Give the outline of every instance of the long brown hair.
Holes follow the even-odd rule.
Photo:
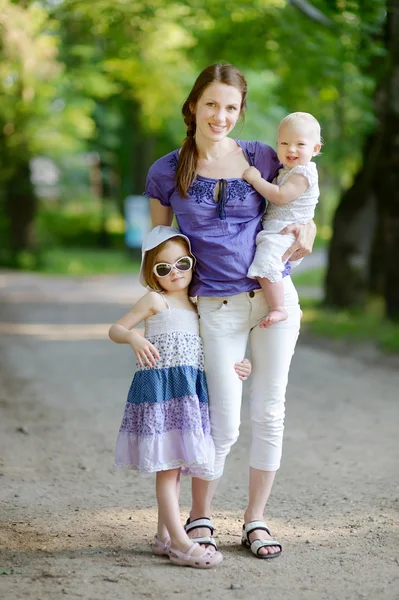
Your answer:
[[[212,83],[217,82],[232,86],[239,90],[242,96],[240,111],[241,115],[246,105],[247,84],[243,75],[237,68],[230,64],[214,64],[204,69],[197,78],[182,108],[183,119],[187,127],[186,137],[180,150],[178,163],[176,171],[176,184],[181,196],[187,199],[187,193],[190,186],[195,179],[198,157],[198,151],[195,139],[196,127],[195,115],[191,109],[195,106],[205,90]]]

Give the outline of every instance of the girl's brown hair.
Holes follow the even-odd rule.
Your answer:
[[[163,288],[161,287],[153,270],[154,267],[157,262],[157,258],[162,250],[169,244],[173,242],[179,242],[185,248],[187,255],[191,257],[195,264],[195,258],[190,251],[187,241],[183,237],[175,236],[163,242],[154,248],[148,250],[145,254],[143,266],[143,275],[147,285],[152,291],[162,292]]]
[[[191,110],[197,103],[207,86],[215,82],[221,83],[232,86],[239,90],[242,96],[240,111],[240,115],[246,106],[247,84],[243,75],[237,68],[230,64],[214,64],[204,69],[197,78],[192,89],[183,105],[182,110],[183,118],[187,128],[186,137],[180,150],[178,163],[176,171],[176,184],[181,196],[187,199],[187,193],[190,186],[195,179],[198,157],[198,150],[195,140],[196,126],[195,115]]]

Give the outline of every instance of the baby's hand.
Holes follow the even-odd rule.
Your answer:
[[[146,366],[152,367],[156,365],[156,360],[160,360],[160,356],[157,349],[145,338],[140,337],[140,339],[134,338],[129,342],[131,346],[136,355],[137,361],[141,367]]]
[[[252,166],[245,170],[243,174],[243,178],[249,183],[252,184],[257,180],[261,178],[261,174],[259,170]]]
[[[250,375],[252,370],[252,366],[249,360],[245,358],[240,362],[235,364],[234,367],[236,373],[241,381],[245,381],[249,376]]]

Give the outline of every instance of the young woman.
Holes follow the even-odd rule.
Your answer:
[[[263,518],[264,511],[281,458],[284,421],[285,392],[290,364],[299,332],[300,312],[298,297],[289,275],[289,265],[284,274],[284,305],[289,317],[269,329],[257,326],[269,311],[258,282],[246,276],[254,256],[256,236],[261,229],[261,221],[265,207],[265,200],[242,176],[249,166],[255,166],[266,181],[272,181],[281,166],[275,151],[269,146],[257,142],[239,141],[228,137],[245,109],[247,87],[244,77],[238,69],[228,64],[215,64],[200,73],[182,109],[187,135],[182,147],[157,160],[149,170],[145,194],[150,198],[153,225],[170,225],[175,214],[181,232],[189,238],[197,263],[190,290],[191,296],[197,296],[201,336],[203,340],[212,432],[216,454],[213,480],[194,478],[192,487],[193,503],[185,531],[198,542],[214,544],[211,516],[211,502],[223,470],[226,457],[239,435],[242,383],[232,373],[233,365],[242,359],[248,340],[251,346],[252,366],[252,381],[250,407],[252,427],[248,505],[244,514],[242,542],[259,558],[272,558],[281,554],[281,544],[272,539]],[[295,233],[296,240],[282,259],[298,260],[311,251],[315,235],[315,227],[312,220],[309,224],[288,226],[283,232]]]

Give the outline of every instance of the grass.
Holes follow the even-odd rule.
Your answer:
[[[321,268],[317,268],[297,274],[295,274],[295,269],[293,269],[292,274],[292,278],[296,286],[309,286],[322,287],[324,284],[325,273],[326,271],[324,267],[319,267]]]
[[[140,259],[136,256],[129,256],[128,250],[100,249],[95,249],[59,248],[55,248],[43,250],[40,255],[40,259],[38,260],[30,254],[21,257],[21,268],[28,270],[32,270],[43,273],[64,275],[83,276],[106,274],[138,273],[140,264]]]
[[[352,344],[373,342],[382,350],[391,353],[399,353],[399,325],[387,320],[384,316],[384,304],[382,298],[371,298],[364,310],[336,310],[328,309],[318,300],[306,297],[300,292],[301,307],[304,313],[303,320],[304,329],[315,335],[326,338],[347,341]],[[323,288],[326,269],[321,267],[296,275],[293,270],[293,280],[296,286],[305,286]]]
[[[381,299],[372,299],[364,311],[333,310],[325,308],[318,300],[301,297],[301,307],[303,311],[303,319],[304,329],[315,335],[332,339],[343,340],[355,344],[359,343],[372,342],[383,351],[391,353],[399,353],[399,324],[393,323],[384,318],[384,307]]]

